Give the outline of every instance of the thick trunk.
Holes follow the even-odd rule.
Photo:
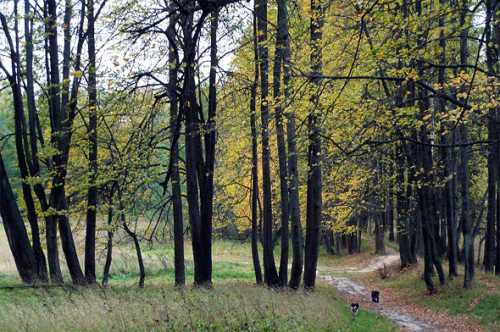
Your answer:
[[[187,198],[189,210],[189,217],[191,229],[194,264],[194,283],[198,286],[211,286],[211,275],[212,271],[211,250],[212,211],[213,187],[213,175],[215,144],[215,108],[209,105],[208,125],[205,131],[205,154],[203,150],[201,133],[202,129],[200,117],[201,109],[196,98],[195,65],[196,45],[196,32],[193,36],[193,14],[183,16],[183,23],[184,79],[181,100],[181,111],[184,115],[186,132],[185,137]],[[215,34],[212,24],[211,35]],[[213,61],[213,50],[211,56],[211,64]]]
[[[2,157],[0,154],[0,214],[14,260],[19,274],[23,282],[30,284],[36,281],[37,275],[35,257],[34,252],[31,246],[28,235],[13,192],[6,171]]]
[[[500,174],[498,168],[500,164],[500,151],[498,145],[495,141],[499,141],[500,128],[498,124],[499,114],[498,108],[490,108],[489,112],[488,129],[489,150],[488,157],[488,205],[487,224],[485,236],[484,265],[486,271],[493,271],[494,267],[497,275],[500,275],[500,178]],[[497,15],[500,8],[498,1],[486,0],[486,7],[485,34],[486,56],[486,61],[488,72],[488,76],[494,77],[498,69],[498,51],[500,48],[500,26]],[[496,229],[496,240],[495,237],[495,227]],[[496,251],[495,248],[495,239],[496,241]]]
[[[441,156],[443,171],[443,177],[446,181],[442,191],[443,209],[442,208],[444,219],[446,222],[446,231],[448,244],[447,247],[447,254],[449,265],[449,277],[458,276],[457,267],[457,256],[456,245],[457,241],[455,211],[455,196],[453,183],[454,179],[454,147],[446,147],[441,150]],[[439,62],[446,65],[446,41],[444,32],[441,28],[439,39],[440,52],[439,53]],[[445,66],[438,68],[438,83],[443,87],[446,82],[446,75]],[[444,99],[440,98],[436,103],[437,113],[446,114],[446,103]],[[448,143],[448,134],[445,132],[441,132],[441,143],[446,146]],[[445,24],[444,17],[439,17],[439,26],[443,28]],[[439,0],[442,6],[446,6],[446,0]]]
[[[471,288],[474,276],[474,255],[470,209],[469,188],[470,184],[469,175],[469,163],[471,151],[469,146],[461,145],[460,150],[459,180],[461,191],[461,198],[462,202],[461,213],[461,224],[464,241],[464,288]],[[469,53],[467,40],[469,32],[467,26],[466,17],[468,10],[468,0],[463,0],[461,11],[460,24],[463,28],[460,35],[460,63],[465,66],[468,62],[468,57]],[[468,141],[468,129],[466,124],[461,124],[459,127],[461,142],[464,143]],[[466,88],[464,86],[459,89],[463,92]]]
[[[87,197],[87,211],[86,226],[85,249],[85,276],[88,283],[92,284],[96,283],[96,264],[95,259],[96,231],[97,191],[96,180],[98,168],[97,159],[97,93],[96,62],[95,36],[94,29],[94,0],[88,0],[87,5],[87,12],[88,30],[87,28],[88,42],[89,70],[88,79],[88,90],[89,100],[88,104],[89,118],[88,128],[89,152],[89,173],[88,177],[89,185]]]
[[[269,107],[268,103],[269,89],[269,84],[268,80],[269,70],[268,47],[266,46],[267,40],[267,0],[259,0],[256,2],[257,30],[259,57],[261,96],[261,124],[262,146],[262,174],[263,196],[263,242],[264,278],[267,285],[272,287],[279,285],[279,277],[276,268],[273,251],[272,238],[273,228],[272,199],[270,163],[269,124]]]
[[[25,47],[26,55],[25,59],[26,65],[25,69],[27,102],[26,104],[28,112],[29,128],[29,143],[25,141],[26,160],[29,167],[30,174],[33,178],[39,176],[40,165],[39,167],[37,140],[37,128],[38,120],[36,106],[34,87],[33,60],[33,42],[32,33],[33,19],[31,13],[31,6],[28,0],[24,0],[24,13]],[[34,230],[32,226],[33,248],[35,252],[35,256],[37,263],[38,276],[43,281],[48,281],[46,261],[43,251],[41,247],[40,235],[37,223]],[[35,193],[39,190],[44,190],[41,184],[35,184],[34,189]],[[28,201],[27,204],[28,213],[36,213],[28,207]],[[41,141],[43,141],[43,137],[40,137]],[[28,128],[24,128],[25,132]],[[30,220],[34,219],[31,216]]]
[[[4,71],[11,89],[14,109],[15,139],[15,143],[19,169],[21,176],[23,180],[21,184],[28,219],[32,233],[33,247],[36,265],[36,278],[43,282],[47,281],[47,271],[45,257],[41,246],[37,215],[31,187],[27,182],[30,173],[28,169],[29,161],[27,158],[29,154],[28,143],[27,130],[21,86],[22,82],[21,73],[21,65],[20,60],[16,54],[19,54],[19,46],[20,42],[19,38],[18,15],[18,1],[14,1],[14,14],[15,18],[14,25],[14,40],[10,34],[7,21],[4,15],[0,15],[1,27],[5,35],[11,56],[11,71],[10,75],[4,66],[0,67]]]
[[[274,63],[273,68],[273,92],[275,107],[275,117],[278,157],[280,184],[280,195],[281,199],[280,203],[281,213],[281,255],[279,275],[281,286],[286,286],[288,281],[288,262],[289,240],[289,200],[288,183],[287,154],[285,140],[285,133],[283,123],[283,113],[287,102],[283,97],[281,89],[281,77],[283,61],[283,53],[288,32],[287,30],[288,26],[284,20],[287,20],[286,9],[286,1],[281,0],[277,2],[278,8],[278,20],[277,24],[278,28],[276,40],[276,46]]]
[[[177,83],[178,68],[178,55],[174,44],[175,38],[175,20],[170,18],[168,29],[169,41],[169,86],[168,84],[170,103],[170,128],[172,140],[171,162],[172,166],[171,175],[171,183],[174,226],[174,251],[175,283],[176,286],[185,286],[185,268],[184,245],[184,232],[183,215],[181,191],[181,186],[179,170],[179,150],[177,138],[180,131],[180,124],[178,110]]]
[[[496,72],[498,75],[498,58],[500,50],[500,20],[498,16],[500,12],[500,2],[491,0],[490,5],[491,3],[492,22],[491,26],[494,33],[495,38],[494,43],[487,43],[490,47],[489,52],[491,59],[487,61],[490,65],[497,64]],[[500,277],[500,174],[497,173],[497,203],[496,236],[496,251],[495,274]],[[497,152],[497,171],[500,164],[500,152]],[[496,138],[498,139],[500,136],[500,127],[497,123],[497,134]],[[496,50],[495,54],[491,48],[492,45],[495,45]],[[500,119],[500,114],[497,108],[497,119]],[[499,93],[495,94],[498,96]]]
[[[60,95],[59,58],[57,23],[57,4],[55,0],[47,0],[48,17],[47,21],[48,39],[48,48],[50,68],[49,107],[51,120],[51,124],[53,129],[52,141],[57,148],[58,152],[54,159],[55,174],[53,180],[53,185],[51,193],[51,206],[56,211],[59,229],[63,250],[73,283],[78,284],[85,284],[86,280],[79,262],[71,230],[67,216],[64,215],[67,205],[65,190],[66,167],[69,151],[70,125],[66,108],[66,104],[62,104]],[[66,20],[65,29],[69,29],[68,11],[71,5],[68,1],[66,5],[65,22]],[[69,55],[64,52],[63,64],[65,64]],[[65,37],[65,51],[69,41]]]
[[[291,274],[289,283],[289,287],[296,290],[300,285],[303,263],[303,250],[302,241],[303,237],[300,217],[299,182],[297,155],[296,130],[296,118],[294,109],[290,109],[285,113],[287,120],[288,165],[288,172],[289,182],[288,186],[289,194],[289,215],[291,223],[292,253],[292,261]],[[286,24],[283,54],[284,82],[284,89],[285,103],[290,99],[291,60],[290,39],[288,25],[288,13],[287,2],[282,6],[283,24]]]
[[[321,140],[319,114],[320,82],[319,77],[322,72],[322,45],[323,7],[319,1],[315,0],[311,0],[311,15],[310,30],[311,54],[310,59],[312,72],[314,77],[312,82],[314,91],[310,113],[308,116],[308,128],[309,136],[308,159],[307,202],[306,225],[306,232],[304,266],[304,288],[309,289],[313,289],[315,285],[317,263],[319,251],[319,233],[321,221],[322,203],[322,184],[321,161]]]

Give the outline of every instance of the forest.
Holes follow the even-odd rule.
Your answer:
[[[0,222],[5,231],[0,237],[0,331],[457,331],[500,331],[500,2],[493,0],[0,0]]]

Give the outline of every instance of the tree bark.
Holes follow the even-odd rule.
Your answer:
[[[282,94],[281,87],[281,79],[283,60],[283,54],[288,33],[287,29],[288,25],[285,21],[287,17],[286,1],[280,0],[277,2],[278,10],[277,31],[275,55],[273,69],[273,92],[275,107],[275,117],[278,157],[280,184],[280,195],[281,199],[280,203],[281,213],[281,254],[279,274],[280,284],[282,287],[287,285],[288,279],[288,262],[289,240],[289,199],[288,182],[287,155],[283,122],[283,113],[287,101]]]
[[[254,80],[252,86],[250,105],[250,122],[251,130],[252,152],[252,179],[251,202],[252,213],[251,217],[252,223],[252,233],[251,237],[252,245],[252,258],[255,274],[257,284],[262,284],[262,274],[260,262],[258,245],[259,233],[258,221],[259,217],[259,191],[258,168],[258,156],[257,127],[256,123],[257,111],[257,92],[259,80],[259,67],[257,39],[257,34],[256,17],[254,14],[253,21],[253,37],[254,59]],[[254,3],[254,7],[256,7],[256,3]]]
[[[178,107],[177,86],[178,76],[178,55],[176,45],[174,44],[175,38],[175,29],[176,21],[172,16],[169,20],[168,32],[169,38],[169,84],[168,84],[170,103],[170,129],[173,142],[172,143],[171,161],[172,165],[171,178],[171,183],[173,210],[174,228],[174,251],[175,283],[176,286],[185,286],[185,268],[184,245],[184,236],[183,213],[182,205],[181,186],[179,170],[179,149],[176,137],[180,131],[180,125]]]
[[[460,150],[459,180],[461,187],[461,194],[462,206],[461,208],[462,218],[461,222],[464,241],[464,288],[471,288],[474,276],[474,253],[470,212],[469,189],[470,182],[468,165],[470,158],[470,147],[461,145]],[[468,10],[468,0],[463,0],[461,9],[460,24],[463,28],[460,35],[460,61],[462,65],[467,64],[469,52],[467,41],[469,32],[467,26],[466,17]],[[468,129],[464,123],[459,126],[460,137],[462,142],[468,142]],[[465,87],[459,88],[464,91]]]
[[[16,151],[19,169],[22,180],[21,186],[28,219],[31,229],[34,255],[36,266],[36,274],[35,278],[39,281],[46,282],[48,278],[45,256],[41,245],[38,218],[36,211],[31,187],[28,182],[30,172],[28,168],[29,162],[28,157],[29,151],[28,147],[27,128],[24,109],[24,105],[21,87],[22,82],[21,75],[21,63],[18,55],[20,42],[19,38],[18,17],[18,1],[14,1],[14,14],[15,18],[14,25],[14,40],[12,37],[4,15],[0,15],[1,26],[6,38],[10,53],[11,74],[2,66],[8,81],[11,89],[14,109],[15,141]]]
[[[103,270],[102,285],[104,288],[108,287],[110,270],[112,262],[113,254],[113,240],[114,230],[112,229],[113,225],[113,216],[114,212],[113,205],[113,198],[112,200],[113,193],[110,193],[108,212],[108,219],[107,223],[108,227],[107,235],[106,258],[104,268]]]
[[[89,98],[88,102],[89,120],[88,129],[89,151],[89,172],[88,177],[89,185],[87,197],[87,211],[86,226],[85,249],[85,276],[88,284],[96,284],[96,264],[95,260],[96,230],[97,196],[98,195],[96,181],[98,169],[97,156],[98,149],[97,136],[97,89],[95,36],[94,11],[94,0],[87,0],[87,14],[88,30],[87,28],[88,42],[89,72],[88,75],[88,92]]]
[[[34,252],[31,246],[27,232],[8,178],[2,156],[0,154],[0,213],[11,251],[13,255],[17,270],[23,282],[29,284],[35,282],[37,278],[36,264]]]
[[[52,127],[53,131],[52,140],[59,152],[53,157],[55,173],[50,198],[51,205],[56,212],[55,221],[57,218],[63,250],[73,283],[81,285],[85,284],[86,280],[79,262],[71,230],[68,219],[64,212],[67,208],[67,204],[65,190],[65,182],[67,161],[69,153],[70,128],[71,124],[68,120],[67,105],[61,103],[61,95],[59,71],[59,56],[57,24],[57,2],[54,0],[47,0],[47,13],[48,51],[50,67],[49,106]],[[71,1],[66,1],[65,22],[65,30],[69,32],[70,26],[69,22],[71,15]],[[66,68],[69,60],[69,56],[68,45],[70,41],[66,35],[64,40],[65,48],[62,68]],[[63,73],[64,78],[67,73]]]
[[[259,56],[261,95],[261,124],[262,146],[262,168],[263,198],[263,241],[264,279],[267,285],[271,287],[278,286],[280,282],[275,263],[273,252],[272,238],[273,228],[272,201],[272,197],[270,173],[270,156],[269,133],[269,107],[268,103],[269,89],[268,74],[269,76],[269,63],[267,41],[267,0],[256,0],[257,31]]]
[[[306,225],[305,255],[304,260],[304,289],[313,289],[315,285],[316,272],[319,249],[319,233],[321,221],[322,203],[322,184],[321,161],[321,140],[319,114],[319,98],[320,82],[319,77],[322,72],[322,46],[323,8],[321,2],[317,0],[311,0],[311,12],[310,31],[311,53],[310,59],[313,76],[312,84],[315,91],[312,100],[312,108],[308,117],[308,128],[309,136],[308,159],[307,202]]]

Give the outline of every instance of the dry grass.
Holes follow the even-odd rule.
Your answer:
[[[350,314],[350,307],[338,299],[332,288],[321,285],[314,294],[278,292],[242,283],[223,283],[211,290],[199,289],[188,289],[180,291],[164,284],[158,284],[144,289],[116,287],[107,290],[95,289],[82,289],[70,290],[56,289],[38,290],[28,289],[5,291],[0,291],[0,331],[177,331],[333,331],[366,331],[369,326],[371,331],[391,331],[396,329],[391,323],[371,313],[363,312],[353,321]]]
[[[173,288],[173,247],[169,244],[143,245],[147,273],[145,289],[137,289],[137,264],[132,244],[122,241],[115,249],[109,289],[90,288],[49,288],[45,289],[17,288],[0,288],[0,331],[218,331],[393,331],[397,330],[391,322],[375,314],[362,310],[356,318],[352,318],[349,304],[340,299],[332,287],[320,284],[314,293],[306,294],[302,292],[279,292],[254,285],[254,276],[249,244],[215,240],[213,251],[214,269],[214,288],[210,290],[188,288],[182,291]],[[0,273],[0,285],[13,286],[19,283],[8,247],[2,249],[2,263]],[[187,283],[192,281],[191,246],[186,242]],[[0,238],[0,244],[5,245],[6,241]]]

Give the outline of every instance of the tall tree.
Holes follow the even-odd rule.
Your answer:
[[[488,138],[489,142],[488,147],[488,204],[487,223],[485,235],[484,266],[486,271],[493,271],[494,265],[496,265],[495,272],[500,275],[500,217],[498,213],[500,210],[499,204],[500,200],[498,196],[500,191],[498,187],[500,184],[500,176],[498,168],[500,164],[500,151],[498,147],[499,131],[498,121],[499,115],[498,108],[491,107],[488,112]],[[497,1],[488,0],[486,3],[485,36],[486,54],[486,63],[489,78],[496,76],[498,65],[498,53],[500,49],[500,30],[497,16],[500,6]],[[495,252],[495,239],[497,249]],[[496,229],[496,240],[495,237],[495,227]]]
[[[85,246],[85,276],[88,283],[92,284],[96,283],[96,268],[95,264],[96,238],[97,191],[96,179],[98,170],[97,155],[98,144],[97,139],[97,89],[95,31],[94,0],[87,0],[87,24],[89,69],[88,76],[88,94],[89,98],[88,103],[89,118],[88,129],[89,151],[89,185],[87,199],[87,214]]]
[[[251,131],[252,153],[252,169],[251,206],[252,234],[251,238],[252,252],[252,257],[256,280],[256,284],[262,284],[262,274],[259,256],[258,242],[259,234],[259,229],[258,225],[259,213],[258,209],[259,199],[258,161],[258,137],[256,121],[257,113],[257,96],[259,80],[259,62],[257,40],[257,26],[256,16],[253,14],[253,41],[254,63],[254,79],[252,83],[250,105],[250,121]],[[254,2],[254,11],[258,3]]]
[[[14,36],[11,35],[5,16],[0,13],[1,26],[7,42],[10,53],[11,70],[10,72],[2,65],[1,67],[7,77],[11,89],[14,108],[15,140],[16,151],[19,169],[22,179],[21,185],[24,199],[26,206],[27,215],[31,230],[34,254],[36,266],[36,277],[39,281],[46,282],[48,278],[47,271],[46,261],[41,244],[38,221],[32,189],[28,182],[30,174],[28,155],[29,151],[28,146],[27,129],[24,104],[22,93],[22,82],[21,73],[22,71],[20,53],[19,27],[18,20],[18,1],[14,1]]]
[[[289,181],[288,185],[289,197],[289,215],[291,223],[292,251],[292,263],[289,287],[296,290],[300,285],[303,263],[302,230],[300,218],[299,185],[298,168],[297,161],[296,122],[295,110],[288,107],[285,111],[285,115],[287,119],[288,166],[288,175]],[[282,53],[283,57],[284,85],[284,103],[286,107],[290,101],[291,57],[288,8],[288,1],[284,0],[280,0],[278,4],[281,15],[281,21],[283,32],[283,49]]]
[[[464,288],[471,288],[474,275],[474,257],[470,208],[469,190],[470,182],[469,170],[470,150],[470,146],[463,144],[460,148],[459,180],[461,187],[461,198],[462,202],[461,211],[462,215],[461,220],[462,231],[464,240],[464,260],[465,264],[464,283]],[[467,21],[468,5],[468,0],[462,0],[461,6],[460,25],[462,28],[460,35],[460,64],[467,67],[469,54],[468,41],[469,30]],[[467,142],[469,137],[467,124],[461,124],[458,128],[462,144]],[[465,86],[460,87],[461,92],[465,92]]]
[[[185,270],[184,247],[184,232],[181,187],[181,181],[179,171],[179,149],[177,139],[180,129],[181,122],[179,121],[177,88],[178,78],[178,54],[176,44],[175,46],[176,36],[175,28],[176,22],[174,17],[170,17],[167,33],[169,40],[169,77],[168,90],[170,101],[170,128],[172,139],[171,152],[170,154],[172,167],[171,168],[171,183],[174,226],[174,254],[175,276],[175,284],[178,286],[185,286]]]
[[[263,207],[263,245],[264,277],[265,281],[268,286],[279,286],[279,278],[274,259],[272,237],[273,226],[272,197],[270,171],[270,155],[269,132],[269,84],[268,80],[269,72],[269,60],[267,42],[267,26],[268,22],[267,15],[267,0],[256,0],[257,29],[258,45],[259,52],[261,107],[262,164]]]
[[[310,36],[311,50],[310,59],[312,74],[312,81],[314,92],[311,102],[311,109],[308,116],[308,133],[309,137],[308,156],[307,195],[306,230],[304,268],[304,287],[311,290],[315,285],[316,272],[319,249],[319,234],[321,221],[322,203],[321,143],[321,137],[319,125],[320,102],[320,77],[322,74],[322,30],[324,18],[324,4],[319,0],[311,0]]]
[[[23,282],[30,284],[36,281],[37,277],[35,257],[33,250],[31,246],[27,232],[8,178],[2,156],[0,154],[0,214],[14,260],[19,274]]]
[[[65,188],[71,138],[71,129],[73,120],[76,113],[76,101],[79,85],[79,77],[74,78],[70,94],[69,90],[70,74],[71,28],[72,4],[71,0],[65,1],[64,24],[63,59],[62,63],[63,73],[62,77],[65,84],[61,87],[58,39],[58,26],[57,21],[58,17],[57,2],[53,0],[47,0],[45,16],[47,37],[47,53],[49,60],[49,79],[48,100],[52,131],[52,142],[58,151],[53,158],[54,173],[50,198],[50,205],[54,209],[61,239],[62,247],[73,283],[78,284],[85,284],[86,280],[80,265],[73,236],[66,211],[68,207]],[[82,29],[80,29],[75,62],[75,69],[79,70],[81,51],[84,39]],[[85,17],[84,11],[81,11],[80,28]]]
[[[289,241],[289,203],[288,180],[287,157],[285,134],[283,123],[283,116],[284,106],[286,102],[283,97],[281,86],[283,58],[284,49],[288,32],[287,27],[286,9],[286,1],[281,0],[277,2],[278,8],[277,28],[276,47],[274,56],[273,73],[273,94],[275,106],[275,118],[278,158],[280,186],[281,230],[281,255],[279,273],[280,282],[281,286],[286,286],[288,281],[288,263]]]

